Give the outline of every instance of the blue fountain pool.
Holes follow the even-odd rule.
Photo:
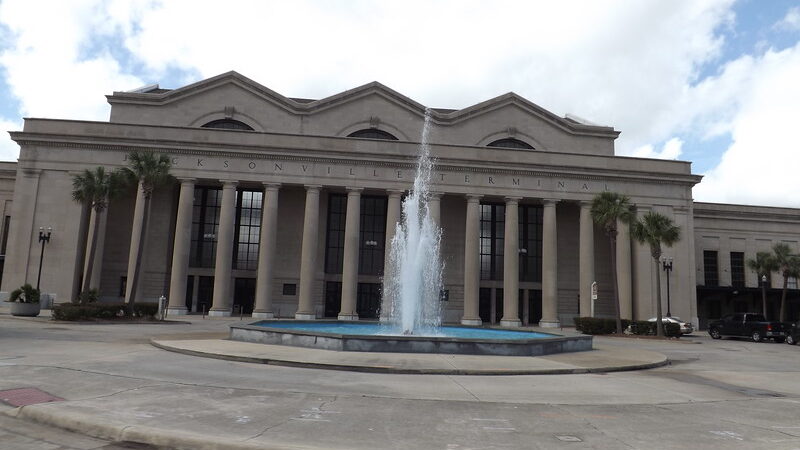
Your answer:
[[[230,339],[238,341],[306,347],[338,351],[460,354],[518,356],[535,356],[592,349],[592,336],[564,336],[535,332],[471,327],[443,326],[433,335],[397,335],[388,326],[378,323],[327,321],[289,321],[272,320],[243,325],[231,325]]]

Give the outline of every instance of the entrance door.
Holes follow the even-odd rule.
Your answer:
[[[254,306],[255,291],[256,279],[252,278],[236,278],[234,286],[234,313],[252,314]]]
[[[341,308],[341,298],[342,282],[330,282],[326,282],[325,297],[325,317],[337,318]]]
[[[381,283],[358,283],[357,306],[357,311],[359,318],[366,319],[378,319],[381,303]]]
[[[187,278],[187,282],[185,302],[186,307],[189,312],[193,311],[192,305],[193,307],[193,300],[194,280],[194,276],[190,274]]]
[[[198,285],[197,306],[196,312],[205,312],[209,310],[212,303],[214,283],[214,278],[207,276],[200,276]]]

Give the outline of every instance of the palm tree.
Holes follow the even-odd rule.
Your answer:
[[[756,271],[759,282],[765,277],[769,278],[771,273],[778,270],[779,267],[775,259],[771,253],[767,252],[758,252],[756,255],[756,259],[751,259],[747,260],[747,265],[751,270]],[[767,315],[766,286],[762,286],[762,312],[766,319]]]
[[[132,279],[127,282],[131,283],[127,300],[128,305],[128,312],[132,315],[141,271],[142,259],[147,229],[152,197],[155,188],[168,182],[171,178],[169,172],[171,163],[168,156],[148,151],[135,151],[128,154],[129,168],[122,169],[130,181],[137,183],[137,189],[141,189],[144,198],[143,217],[139,235],[137,254]]]
[[[783,285],[780,308],[779,321],[783,322],[785,318],[785,306],[788,288],[788,279],[791,277],[796,277],[800,276],[800,256],[792,255],[790,247],[786,244],[782,243],[778,243],[773,246],[773,253],[772,258],[774,258],[776,264],[783,277]]]
[[[662,255],[662,245],[670,247],[680,239],[680,228],[674,224],[672,220],[668,217],[656,212],[649,212],[644,215],[632,225],[631,234],[640,244],[648,244],[656,267],[656,294],[657,300],[656,331],[658,336],[664,336],[662,319],[661,290],[659,263]]]
[[[94,227],[87,257],[88,269],[84,275],[81,287],[81,299],[83,294],[89,290],[93,271],[100,220],[99,216],[108,206],[109,202],[119,195],[121,191],[122,179],[120,172],[116,171],[107,172],[104,167],[97,167],[93,170],[87,169],[83,172],[73,176],[73,185],[72,198],[77,202],[88,205],[94,212],[95,216]]]
[[[616,243],[618,231],[617,226],[618,221],[629,224],[633,219],[632,206],[628,197],[617,193],[607,192],[603,192],[594,197],[591,208],[591,215],[595,223],[603,227],[609,239],[611,247],[611,253],[610,251],[614,297],[614,305],[617,333],[622,334],[622,326],[620,314],[620,306],[618,288],[616,260]]]

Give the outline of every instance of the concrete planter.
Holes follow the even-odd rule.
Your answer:
[[[41,308],[40,303],[32,303],[10,302],[5,302],[9,307],[11,315],[14,316],[35,317],[39,315]]]

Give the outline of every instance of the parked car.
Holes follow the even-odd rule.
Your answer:
[[[755,343],[766,339],[772,339],[776,342],[783,342],[786,338],[787,334],[783,323],[775,321],[767,321],[763,315],[758,313],[737,313],[724,316],[720,319],[709,323],[709,334],[714,339],[719,339],[725,336],[729,336],[750,337]]]
[[[675,316],[671,316],[669,317],[663,317],[662,320],[663,323],[677,323],[680,327],[680,333],[683,335],[692,333],[694,330],[692,323],[686,322]],[[658,318],[654,317],[648,320],[648,322],[656,322]]]
[[[786,337],[786,342],[791,345],[796,345],[800,337],[800,322],[795,322],[788,327]]]

